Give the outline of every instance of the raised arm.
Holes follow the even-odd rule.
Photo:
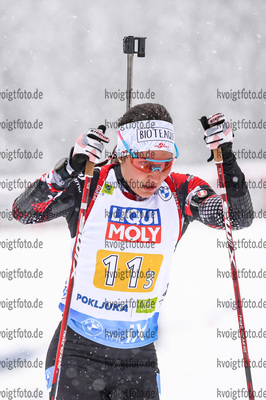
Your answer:
[[[245,177],[237,163],[235,156],[232,151],[232,140],[231,130],[228,124],[223,119],[223,123],[219,117],[223,114],[217,114],[218,116],[216,127],[205,132],[205,140],[208,147],[212,150],[214,142],[221,145],[223,156],[223,164],[232,229],[236,230],[250,226],[253,220],[253,207],[248,188],[245,182]],[[190,222],[197,220],[211,227],[219,229],[224,229],[224,221],[221,197],[215,193],[208,183],[197,177],[190,175],[183,175],[172,173],[171,177],[174,183],[180,199],[183,215],[183,234]]]
[[[53,170],[45,174],[37,180],[13,202],[13,214],[14,218],[23,223],[28,224],[44,222],[63,216],[67,219],[72,238],[75,236],[84,181],[84,177],[83,173],[87,159],[94,161],[100,158],[104,145],[97,140],[98,134],[102,141],[105,137],[102,132],[95,129],[90,129],[76,140],[75,146],[71,150],[69,158],[65,158],[59,161]],[[94,181],[97,181],[99,170],[95,169],[94,178],[91,187],[91,194],[95,188]],[[110,139],[106,138],[106,142]]]

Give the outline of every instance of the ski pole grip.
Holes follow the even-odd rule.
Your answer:
[[[213,150],[213,153],[214,159],[216,163],[220,163],[223,162],[222,150],[221,147],[217,147],[219,148]]]
[[[93,175],[94,167],[94,163],[93,163],[88,160],[86,163],[85,170],[85,176],[87,176],[92,177]],[[100,129],[104,134],[106,130],[106,126],[105,125],[101,125],[96,129]]]
[[[93,175],[94,167],[94,163],[93,163],[89,161],[86,162],[85,171],[85,176],[87,176],[92,177]]]
[[[217,148],[212,150],[214,159],[216,163],[220,163],[223,162],[222,150],[221,147],[219,147]],[[208,129],[214,125],[210,125],[206,116],[204,116],[200,118],[200,121],[204,130],[206,131]]]

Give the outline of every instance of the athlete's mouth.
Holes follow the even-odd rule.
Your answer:
[[[153,190],[157,188],[155,187],[157,187],[155,183],[150,183],[148,182],[147,184],[143,185],[143,188],[146,190]]]

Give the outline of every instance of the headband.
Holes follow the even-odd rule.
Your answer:
[[[116,152],[118,158],[130,154],[129,150],[134,153],[144,152],[153,150],[162,150],[175,154],[175,138],[173,126],[171,123],[159,120],[147,120],[143,121],[136,121],[121,126],[118,131],[118,139]]]

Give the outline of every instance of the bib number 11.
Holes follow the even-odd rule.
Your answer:
[[[98,257],[107,251],[103,250],[99,250],[97,256],[97,262],[94,280],[94,285],[97,287],[113,290],[126,291],[139,291],[137,292],[151,291],[153,288],[157,278],[163,257],[162,255],[153,255],[145,254],[137,256],[133,253],[111,253],[104,257]]]

